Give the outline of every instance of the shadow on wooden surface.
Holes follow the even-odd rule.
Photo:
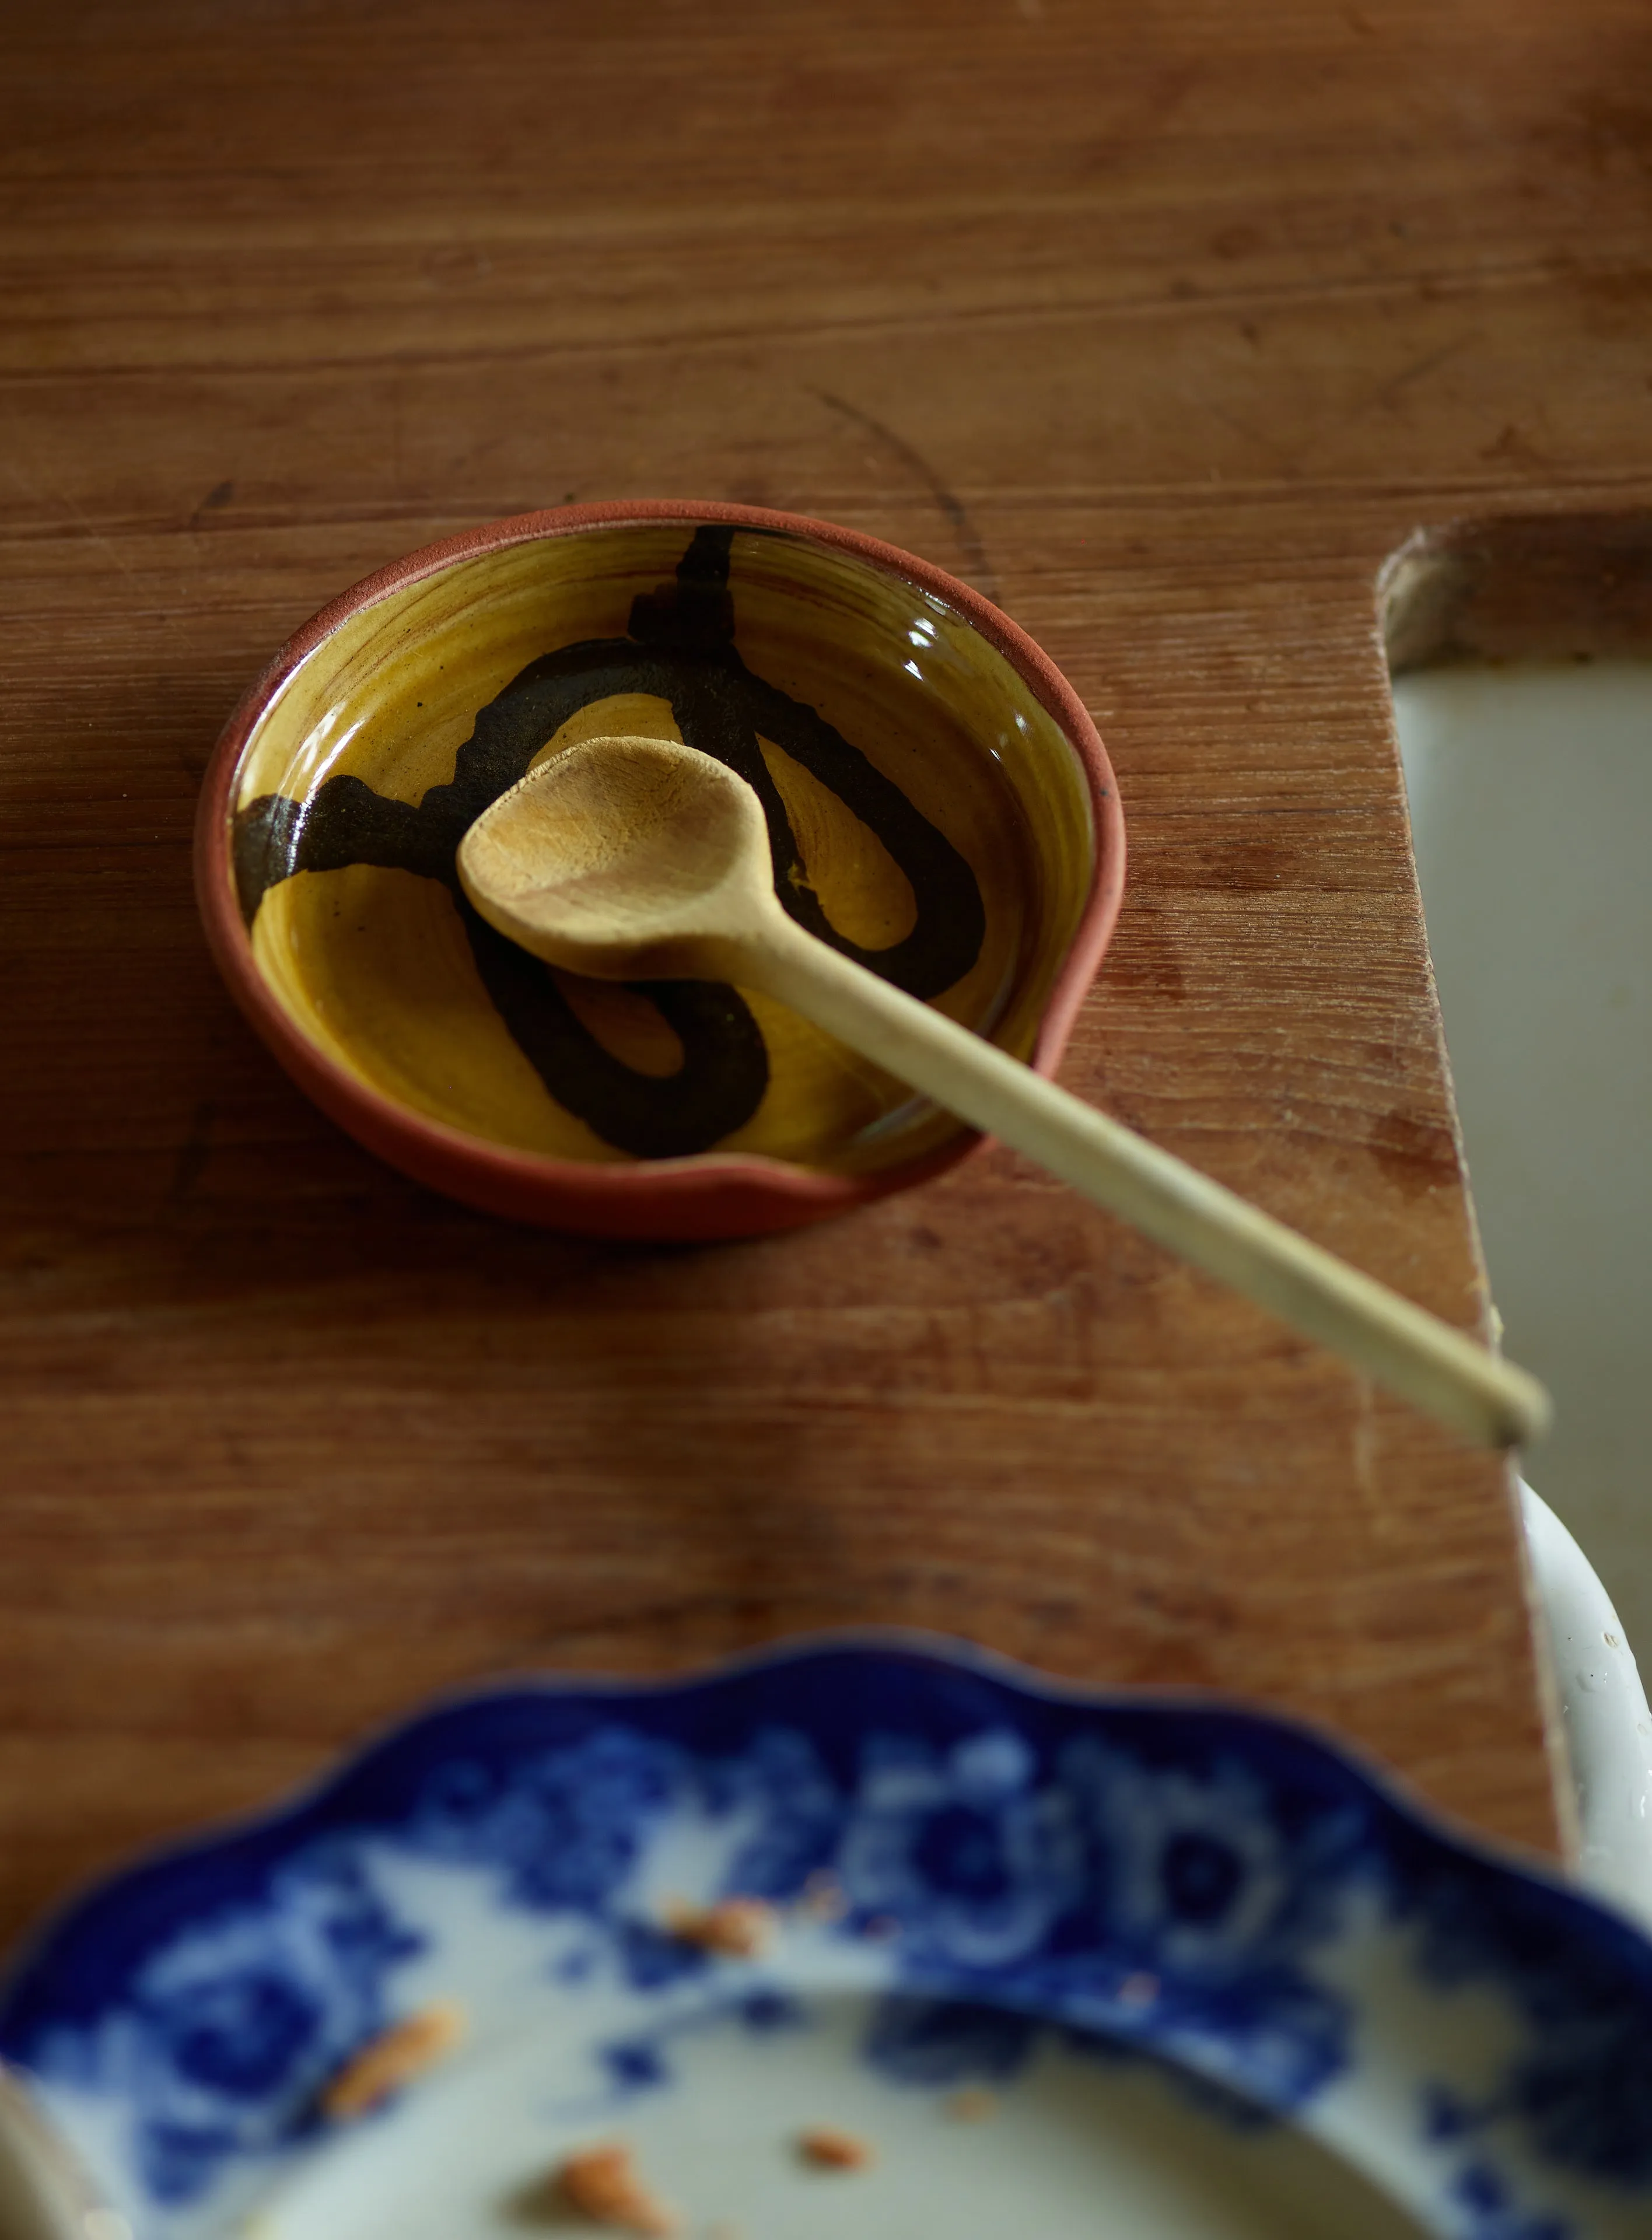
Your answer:
[[[1418,531],[1390,557],[1379,581],[1380,610],[1388,661],[1395,675],[1452,660],[1538,660],[1644,655],[1652,648],[1652,515],[1638,510],[1622,512],[1501,517]]]

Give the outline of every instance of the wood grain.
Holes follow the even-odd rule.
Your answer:
[[[10,1065],[0,1114],[0,1929],[136,1843],[258,1800],[433,1687],[516,1665],[661,1669],[803,1628],[886,1619],[973,1635],[1063,1673],[1234,1690],[1331,1723],[1482,1829],[1547,1848],[1558,1833],[1505,1477],[1002,1152],[826,1230],[722,1250],[610,1250],[513,1230],[423,1195],[356,1152],[291,1090],[235,1017],[205,959],[188,885],[188,830],[204,757],[239,691],[297,622],[356,576],[451,527],[570,496],[694,495],[789,506],[884,535],[967,576],[1046,645],[1095,711],[1121,775],[1133,856],[1124,918],[1063,1072],[1068,1084],[1461,1324],[1483,1313],[1394,754],[1375,594],[1382,562],[1420,527],[1634,513],[1652,503],[1652,29],[1639,4],[1183,0],[909,0],[611,10],[593,0],[150,0],[0,13],[0,928]]]

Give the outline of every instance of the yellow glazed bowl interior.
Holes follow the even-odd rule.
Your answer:
[[[962,1126],[800,1017],[761,994],[692,982],[613,986],[550,970],[484,924],[458,889],[453,852],[469,823],[527,770],[578,741],[611,732],[680,739],[729,763],[756,786],[769,816],[779,897],[806,927],[1023,1057],[1096,886],[1093,779],[1060,725],[1003,652],[941,597],[856,553],[796,533],[690,517],[589,526],[463,554],[354,607],[290,671],[240,745],[229,794],[232,872],[256,973],[291,1030],[361,1090],[445,1130],[516,1154],[601,1166],[742,1153],[844,1177],[869,1177],[941,1151]]]

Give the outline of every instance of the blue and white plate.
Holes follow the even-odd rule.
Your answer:
[[[132,1870],[74,1906],[17,1965],[0,1999],[0,2043],[140,2240],[463,2240],[577,2229],[546,2182],[571,2152],[619,2141],[691,2240],[1394,2240],[1420,2232],[1476,2240],[1575,2240],[1652,2235],[1652,1943],[1597,1903],[1445,1833],[1314,1735],[1243,1710],[1066,1690],[961,1650],[889,1642],[806,1647],[674,1685],[521,1684],[446,1703],[375,1743],[296,1804]],[[457,2047],[369,2115],[338,2122],[323,2113],[330,2079],[391,2023],[441,2003],[463,2014]],[[736,1895],[770,1902],[773,1934],[751,1957],[721,1957],[674,1932],[677,1910]],[[816,2126],[843,2130],[873,2151],[866,2168],[823,2170],[798,2150]]]

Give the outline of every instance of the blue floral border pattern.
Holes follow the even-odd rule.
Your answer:
[[[1418,2074],[1415,2151],[1438,2166],[1443,2227],[1472,2240],[1568,2240],[1588,2227],[1521,2204],[1532,2169],[1652,2207],[1652,1944],[1589,1901],[1453,1842],[1316,1737],[1250,1713],[1058,1694],[969,1655],[896,1646],[820,1646],[659,1690],[527,1686],[443,1706],[370,1748],[320,1790],[270,1818],[136,1868],[76,1905],[19,1961],[0,1996],[0,2055],[56,2089],[117,2108],[135,2186],[162,2209],[203,2203],[235,2160],[291,2150],[315,2128],[320,2088],[396,2011],[396,1976],[423,1947],[370,1870],[376,1857],[484,1873],[497,1906],[579,1930],[560,1965],[570,1982],[595,1952],[639,1994],[710,1978],[716,1963],[636,1903],[639,1870],[683,1816],[724,1832],[723,1891],[789,1903],[827,1879],[838,1901],[833,1937],[879,1950],[882,1990],[863,2056],[897,2082],[1003,2081],[1050,2030],[1101,2058],[1164,2062],[1236,2121],[1302,2115],[1358,2070],[1362,2017],[1336,1958],[1362,1922],[1405,1937],[1416,1980],[1442,1999],[1468,1987],[1502,1997],[1512,2024],[1493,2081]],[[658,2050],[611,2048],[616,2076],[645,2084]],[[783,2023],[784,1997],[756,1997],[753,2026]]]

